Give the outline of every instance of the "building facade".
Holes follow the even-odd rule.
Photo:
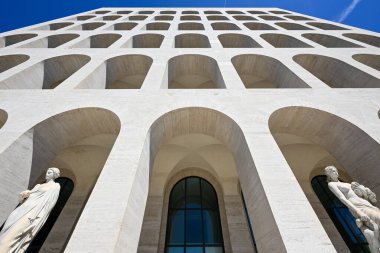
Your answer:
[[[49,166],[61,168],[61,176],[72,183],[66,202],[60,204],[62,210],[37,247],[42,252],[171,252],[237,253],[260,252],[352,252],[360,241],[349,242],[332,216],[315,185],[325,166],[336,165],[344,182],[358,181],[380,195],[380,34],[276,8],[191,8],[102,8],[0,34],[0,221],[4,222],[17,203],[18,193],[42,181],[44,173]]]

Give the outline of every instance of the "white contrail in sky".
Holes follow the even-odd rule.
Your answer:
[[[353,0],[350,4],[350,5],[345,8],[340,14],[337,19],[338,22],[343,22],[352,12],[361,1],[362,0]]]

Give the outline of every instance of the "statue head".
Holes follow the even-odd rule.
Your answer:
[[[373,191],[366,187],[365,189],[368,197],[368,200],[373,204],[377,203],[377,200],[376,195]]]
[[[339,176],[337,168],[333,166],[327,166],[325,169],[325,175],[327,176],[328,182],[338,182],[339,180],[338,178]]]
[[[46,175],[45,177],[47,181],[53,180],[59,177],[60,175],[60,171],[59,169],[55,167],[50,167],[52,168],[47,169]]]
[[[356,182],[352,182],[351,184],[351,188],[357,196],[358,196],[362,198],[367,200],[368,199],[367,190],[366,192],[366,187],[365,187],[362,185]]]

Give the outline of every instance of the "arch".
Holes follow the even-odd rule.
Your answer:
[[[269,14],[267,12],[261,11],[248,11],[248,13],[256,15],[257,14]]]
[[[252,30],[277,30],[277,29],[267,24],[258,22],[247,22],[243,24],[249,29]]]
[[[129,10],[124,10],[122,11],[117,11],[117,14],[129,14],[133,12]]]
[[[379,71],[380,71],[380,55],[366,54],[357,54],[352,56],[355,60],[370,67]]]
[[[71,178],[74,182],[75,188],[60,216],[51,230],[41,250],[55,248],[59,251],[63,251],[79,218],[88,198],[105,163],[120,130],[120,122],[118,117],[111,111],[99,108],[80,108],[59,113],[48,118],[35,125],[23,134],[0,154],[0,161],[2,165],[2,176],[0,180],[1,185],[8,186],[9,191],[0,192],[0,219],[2,223],[17,204],[14,197],[23,190],[30,188],[40,181],[40,177],[48,167],[56,167],[61,168],[61,176]]]
[[[303,37],[315,42],[325,47],[330,48],[356,48],[363,47],[356,44],[347,41],[336,37],[331,35],[321,34],[312,33],[308,33],[306,34],[302,34]]]
[[[44,38],[42,38],[26,44],[20,47],[31,48],[55,48],[64,44],[70,41],[79,37],[79,34],[72,34],[64,33],[66,34],[61,34],[51,35]]]
[[[143,10],[145,11],[140,11],[137,13],[142,14],[152,14],[155,12],[151,10]]]
[[[350,33],[346,33],[342,35],[344,36],[367,44],[377,47],[380,47],[380,38],[376,36],[365,34]]]
[[[160,11],[160,14],[166,14],[175,15],[176,13],[176,11],[166,10],[168,11]]]
[[[0,129],[3,127],[6,122],[8,118],[8,116],[7,112],[1,109],[0,110]]]
[[[184,55],[180,55],[172,58],[168,61],[168,76],[167,80],[168,84],[163,84],[170,89],[186,89],[225,88],[225,84],[217,63],[216,60],[208,56],[196,54],[188,54]]]
[[[109,47],[123,36],[119,35],[121,34],[115,34],[109,33],[107,34],[101,34],[93,35],[85,39],[73,46],[73,47],[78,48],[107,48]]]
[[[291,14],[291,13],[284,11],[269,11],[270,13],[277,14]]]
[[[262,46],[249,36],[247,35],[235,33],[228,33],[224,34],[218,35],[218,38],[224,48],[262,48],[260,47]]]
[[[98,10],[100,11],[95,11],[95,14],[105,14],[110,12],[112,11],[106,10]]]
[[[219,11],[204,11],[204,14],[209,15],[214,15],[217,14],[215,15],[219,14],[223,14]]]
[[[222,169],[226,173],[231,173],[235,171],[240,174],[240,184],[243,192],[250,196],[247,200],[248,213],[254,225],[255,233],[258,239],[257,244],[259,251],[282,252],[286,251],[281,237],[269,206],[242,131],[233,119],[222,113],[211,109],[199,107],[188,107],[174,110],[166,113],[153,122],[148,134],[146,144],[143,151],[145,164],[140,169],[146,170],[135,181],[136,186],[146,181],[145,173],[149,173],[150,180],[149,189],[144,190],[145,194],[149,194],[140,239],[140,247],[144,236],[148,236],[149,246],[145,243],[145,249],[150,249],[154,252],[163,252],[164,248],[152,245],[160,245],[160,234],[165,233],[164,229],[144,223],[145,221],[159,224],[166,219],[166,214],[159,211],[168,202],[163,202],[163,196],[178,180],[188,176],[197,176],[205,178],[214,186],[219,194],[216,185],[210,179],[218,182],[218,175]],[[206,143],[222,147],[227,153],[216,157],[223,159],[228,155],[231,159],[235,159],[235,165],[227,165],[228,169],[225,170],[221,168],[212,173],[207,168],[207,164],[196,164],[199,169],[189,168],[187,163],[179,163],[175,170],[170,172],[172,165],[171,158],[164,159],[170,166],[162,166],[157,160],[162,152],[166,152],[170,145],[177,144],[183,146],[183,141],[188,143],[194,151],[195,146],[202,146]],[[234,192],[239,201],[227,203],[228,198],[221,198],[225,203],[228,226],[227,232],[235,233],[235,236],[225,237],[225,230],[223,230],[223,237],[225,244],[226,253],[235,252],[240,252],[245,243],[249,243],[251,250],[247,249],[243,252],[254,252],[249,235],[249,229],[246,225],[244,233],[234,230],[235,225],[229,222],[238,221],[227,214],[231,212],[241,215],[239,222],[245,221],[244,208],[241,199],[239,187],[236,187],[237,181],[232,187],[224,188],[225,194]],[[127,237],[128,241],[122,243],[135,243],[136,239]],[[133,198],[141,200],[141,194],[136,194]],[[123,227],[127,228],[128,220],[124,220]],[[194,140],[201,140],[200,144],[195,144]],[[260,199],[260,205],[252,204]],[[222,226],[223,228],[223,213],[221,209]],[[202,149],[201,153],[206,154],[206,150]],[[231,205],[237,208],[231,211]],[[225,160],[218,164],[225,165]],[[169,180],[173,177],[173,184]],[[144,210],[144,204],[140,207]],[[243,172],[248,169],[249,173]]]
[[[27,69],[23,70],[12,76],[0,82],[0,89],[53,89],[68,78],[86,64],[90,61],[90,57],[85,55],[75,54],[70,55],[66,55],[58,56],[47,59],[35,64]]]
[[[229,20],[226,16],[218,15],[211,15],[207,16],[207,19],[211,21],[224,20]]]
[[[303,25],[297,23],[287,22],[279,22],[275,23],[275,24],[287,30],[314,30],[310,28]]]
[[[154,23],[150,23],[146,24],[146,30],[168,30],[170,26],[170,23],[166,22],[152,22]]]
[[[197,11],[189,10],[187,11],[182,11],[182,14],[193,14],[191,15],[195,14],[199,14],[199,12]]]
[[[269,34],[262,34],[261,37],[273,46],[277,48],[310,48],[311,46],[291,36],[283,34],[267,33]]]
[[[214,22],[216,23],[211,23],[211,25],[214,31],[215,30],[241,30],[236,24],[227,22]]]
[[[182,22],[184,23],[179,23],[178,26],[178,30],[205,30],[204,25],[202,23],[194,22]]]
[[[230,10],[228,11],[225,12],[232,15],[240,14],[244,14],[245,13],[241,11]]]
[[[202,34],[189,33],[185,34],[175,35],[175,43],[174,47],[177,48],[211,48],[211,45],[207,36]]]
[[[85,23],[80,25],[75,28],[72,29],[90,30],[94,30],[99,28],[100,27],[105,25],[107,23],[101,22],[93,22],[89,23]]]
[[[158,16],[155,16],[155,20],[159,21],[160,20],[165,20],[170,21],[174,19],[174,16],[168,15],[162,15]]]
[[[184,15],[186,16],[181,16],[180,19],[181,21],[190,20],[201,20],[200,16],[194,15]]]
[[[0,56],[0,73],[1,73],[18,65],[26,61],[31,58],[27,55],[17,54],[15,55],[4,55]]]
[[[309,88],[309,86],[299,78],[283,64],[279,61],[273,58],[262,55],[246,54],[244,55],[239,55],[232,58],[232,62],[234,66],[246,88]]]
[[[313,19],[306,17],[298,15],[287,15],[283,16],[285,17],[292,20],[301,21],[313,20]]]
[[[301,54],[293,57],[294,61],[310,72],[324,83],[333,88],[380,88],[380,80],[340,60],[330,57],[321,55],[309,54]]]
[[[277,20],[285,20],[282,18],[277,16],[269,15],[261,15],[258,17],[264,20],[270,21]]]
[[[131,55],[124,55],[118,56],[111,58],[106,61],[100,66],[88,77],[79,84],[76,88],[87,89],[140,89],[152,64],[153,59],[147,56],[138,54],[133,54]],[[99,76],[99,72],[105,73],[101,76]]]
[[[41,26],[33,29],[34,30],[58,30],[74,24],[73,22],[62,22],[58,23],[54,23]]]
[[[251,20],[257,20],[257,19],[251,16],[245,15],[236,15],[232,17],[234,18],[234,19],[242,21]]]
[[[134,36],[125,43],[122,47],[125,48],[158,48],[160,47],[165,36],[160,34],[139,34]]]
[[[93,18],[97,16],[93,15],[80,15],[82,16],[78,16],[77,15],[76,20],[81,21],[87,20]]]
[[[380,185],[377,179],[380,156],[380,145],[359,127],[340,117],[331,113],[314,108],[297,106],[292,106],[279,109],[271,114],[269,121],[269,128],[276,142],[293,172],[296,178],[330,238],[337,252],[348,252],[347,247],[324,210],[320,202],[311,187],[311,181],[314,176],[323,175],[323,168],[329,165],[333,165],[338,168],[342,181],[352,182],[356,181],[372,189],[376,194],[380,194]]]
[[[335,25],[327,23],[317,22],[308,22],[307,24],[320,29],[325,30],[347,30],[349,29],[345,28]]]
[[[144,20],[149,17],[145,15],[132,15],[134,16],[129,16],[128,19],[132,21]]]
[[[27,34],[18,34],[10,35],[3,37],[0,38],[0,48],[9,46],[23,41],[28,40],[37,36],[37,34],[34,34],[31,33]]]
[[[132,30],[135,26],[136,28],[137,23],[133,22],[121,22],[123,23],[118,23],[114,24],[114,30]]]
[[[111,15],[107,16],[104,16],[103,19],[105,21],[113,21],[118,19],[122,17],[121,15]]]

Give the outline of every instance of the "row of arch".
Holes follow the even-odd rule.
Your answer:
[[[45,167],[54,166],[62,168],[61,175],[70,179],[75,184],[71,195],[42,247],[54,247],[63,250],[73,231],[90,194],[118,136],[121,126],[117,115],[110,111],[99,108],[81,108],[61,113],[53,116],[37,124],[25,133],[0,154],[0,159],[5,177],[0,178],[1,186],[8,185],[5,178],[9,178],[13,184],[9,191],[1,191],[1,221],[12,210],[13,196],[23,189],[40,181]],[[379,144],[357,126],[331,113],[308,107],[291,106],[279,109],[271,114],[268,124],[272,135],[315,211],[336,249],[340,252],[342,239],[334,234],[339,232],[330,227],[331,220],[324,220],[325,213],[311,187],[311,179],[323,173],[323,167],[332,164],[338,168],[344,180],[361,182],[379,194],[377,168],[380,163]],[[149,155],[153,163],[145,169],[153,171],[149,187],[155,187],[155,173],[162,173],[159,163],[162,155],[168,160],[168,153],[164,153],[167,145],[184,145],[190,134],[194,138],[210,139],[210,144],[227,148],[235,162],[229,172],[234,177],[240,176],[237,181],[243,193],[248,196],[246,206],[257,241],[258,250],[269,249],[282,252],[285,248],[280,233],[275,231],[277,226],[259,179],[256,168],[243,133],[238,124],[225,114],[211,109],[190,107],[178,109],[164,114],[152,124],[150,130],[151,145]],[[160,190],[169,197],[169,192],[181,192],[188,183],[194,185],[190,176],[204,177],[207,182],[199,181],[206,188],[210,186],[218,191],[208,190],[204,192],[210,206],[203,207],[202,203],[199,209],[215,210],[219,206],[221,211],[220,220],[227,220],[223,206],[223,192],[217,189],[223,186],[217,173],[211,175],[207,168],[198,163],[198,169],[183,174],[179,177],[174,172],[167,174],[166,181],[159,183]],[[158,236],[150,237],[150,242],[156,249],[163,246],[170,247],[180,247],[175,241],[164,237],[171,234],[169,218],[172,216],[168,212],[168,231],[159,227]],[[223,235],[214,235],[213,247],[225,247],[225,250],[216,252],[234,252],[235,243],[234,238],[228,236],[228,230],[233,231],[233,226],[228,229],[222,228]],[[176,210],[189,208],[187,202],[181,202],[181,193],[179,198],[171,195],[167,209]],[[144,222],[138,246],[144,246]],[[26,168],[17,175],[11,172],[15,168]],[[134,192],[136,198],[145,199],[141,192]],[[194,197],[189,204],[191,209],[198,209],[194,204]],[[141,206],[149,205],[151,200],[148,195],[147,203],[138,202]],[[206,120],[208,128],[197,126]],[[268,227],[274,230],[268,235],[264,235],[268,231]],[[163,220],[159,222],[165,227],[167,223]],[[268,237],[277,239],[274,244]],[[186,163],[182,163],[182,169],[186,169]],[[203,243],[201,247],[208,247],[207,243]],[[194,152],[195,139],[192,143]],[[179,186],[183,181],[184,188]],[[222,130],[226,125],[228,130]],[[60,239],[54,239],[58,234]],[[171,123],[175,118],[176,124]]]
[[[187,15],[191,15],[203,13],[207,15],[208,14],[223,14],[224,12],[228,14],[243,14],[247,13],[254,14],[278,14],[283,15],[292,14],[292,13],[285,11],[274,10],[264,11],[252,10],[244,12],[243,11],[231,10],[224,11],[208,10],[202,11],[188,10],[184,10],[182,11],[178,11],[179,13]],[[163,14],[168,14],[173,15],[177,13],[177,11],[171,10],[163,10],[158,13]],[[137,14],[152,14],[156,12],[152,10],[140,10],[142,11],[137,11]],[[116,11],[116,14],[129,14],[133,12],[135,12],[131,10],[119,10],[121,11]],[[106,10],[102,10],[98,11],[95,11],[94,14],[101,14],[101,15],[109,13],[114,11]]]
[[[131,54],[118,56],[108,59],[94,70],[89,76],[79,83],[76,88],[119,89],[140,89],[153,62],[152,58],[144,55]],[[169,59],[167,69],[161,88],[178,89],[203,89],[226,88],[223,77],[216,60],[208,56],[197,54],[188,54],[173,57]],[[267,56],[255,54],[242,54],[234,57],[230,60],[246,88],[309,88],[310,86],[278,60]],[[85,55],[74,54],[53,57],[42,61],[0,82],[0,88],[5,89],[53,89],[89,62],[91,58]],[[294,61],[332,88],[380,88],[380,83],[379,79],[340,60],[327,56],[312,54],[300,54],[293,57]],[[28,55],[7,55],[0,57],[0,71],[5,71],[28,60]],[[380,71],[379,61],[380,55],[364,54],[357,54],[352,57],[359,62]],[[143,43],[145,42],[133,41],[133,43]],[[178,44],[186,42],[178,40]]]

